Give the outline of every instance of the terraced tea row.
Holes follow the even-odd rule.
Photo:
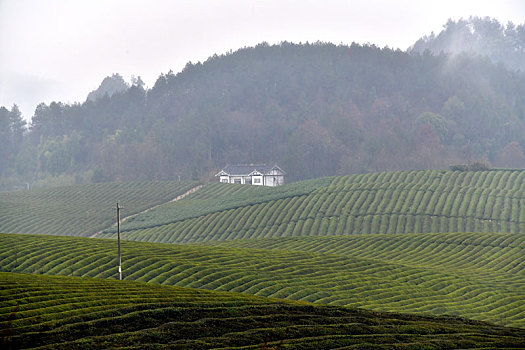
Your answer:
[[[309,237],[285,237],[254,240],[242,240],[223,242],[212,242],[213,246],[294,251],[300,251],[378,260],[387,262],[407,264],[413,266],[422,265],[436,269],[449,268],[460,270],[470,267],[478,271],[489,271],[525,276],[525,258],[518,258],[525,255],[525,234],[438,233],[440,234],[398,234],[388,235],[382,234],[339,236]]]
[[[441,234],[305,237],[289,238],[280,243],[276,240],[233,242],[228,246],[176,245],[122,242],[124,279],[171,285],[238,292],[264,296],[348,306],[356,306],[377,311],[388,311],[461,316],[525,328],[525,306],[523,302],[525,286],[525,257],[523,250],[524,234],[457,234]],[[104,278],[116,277],[116,241],[106,240],[44,236],[0,235],[0,268],[4,271],[22,272]]]
[[[147,217],[139,216],[132,222],[123,226],[123,238],[130,240],[173,243],[200,242],[271,237],[325,235],[334,234],[408,233],[453,232],[523,232],[525,228],[525,171],[500,171],[478,172],[426,171],[395,172],[355,175],[323,179],[317,183],[311,182],[300,192],[301,183],[296,183],[293,191],[284,186],[263,195],[251,186],[220,184],[206,187],[197,193],[205,198],[202,204],[205,210],[195,210],[199,205],[198,196],[170,204],[169,208],[162,206],[148,213]],[[245,188],[241,200],[233,194],[224,206],[221,197],[216,200],[205,192],[214,192],[220,188],[236,189]],[[103,237],[114,238],[115,233],[107,232]],[[252,202],[245,201],[249,194],[253,196]]]
[[[414,348],[431,347],[463,348],[469,347],[514,348],[525,346],[525,330],[506,328],[454,318],[435,318],[377,313],[342,308],[315,306],[311,304],[280,301],[243,295],[109,280],[0,273],[0,320],[3,348],[12,349],[37,348],[41,349],[120,348],[133,349],[156,348],[184,349],[199,348],[258,349],[276,347],[289,349],[334,348],[357,346],[370,346]]]
[[[238,208],[285,198],[291,198],[306,195],[314,191],[323,186],[327,186],[333,180],[330,178],[324,178],[299,182],[277,188],[273,187],[253,186],[244,186],[219,183],[208,184],[205,188],[187,196],[184,200],[172,203],[167,203],[153,210],[131,219],[123,225],[123,230],[127,230],[156,227],[174,222],[193,218],[197,218],[207,214]],[[117,229],[110,229],[106,231],[115,233]]]
[[[86,236],[106,228],[116,222],[116,202],[124,203],[123,215],[135,214],[159,204],[167,202],[198,184],[189,182],[181,183],[173,181],[156,182],[105,183],[54,188],[48,189],[0,193],[0,232],[49,234]]]

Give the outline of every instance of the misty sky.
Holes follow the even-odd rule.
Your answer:
[[[179,72],[188,61],[203,61],[215,53],[220,54],[265,41],[271,44],[283,41],[300,42],[326,41],[337,44],[368,43],[405,50],[419,38],[433,31],[438,33],[449,18],[455,19],[477,16],[496,18],[502,23],[525,23],[525,0],[444,0],[436,1],[406,0],[325,0],[321,1],[263,0],[88,0],[0,0],[0,106],[11,108],[13,103],[18,104],[25,118],[31,118],[38,103],[56,101],[68,103],[85,101],[88,93],[98,87],[103,78],[114,73],[119,73],[129,82],[131,75],[141,76],[148,87],[152,86],[159,75],[170,71]]]

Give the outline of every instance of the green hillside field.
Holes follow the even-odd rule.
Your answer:
[[[162,182],[137,182],[105,183],[71,186],[26,191],[0,192],[0,232],[46,234],[84,236],[91,235],[116,223],[116,203],[120,202],[124,208],[121,213],[126,216],[134,214],[171,200],[199,184],[192,182],[160,181]]]
[[[169,201],[199,184],[194,183],[161,182],[137,183],[109,183],[0,194],[0,230],[11,233],[36,233],[40,235],[0,234],[0,271],[104,279],[115,279],[117,275],[116,233],[114,227],[116,201],[124,207],[123,216],[139,213],[122,224],[123,273],[125,280],[147,282],[154,288],[163,285],[242,293],[246,298],[250,295],[334,306],[358,307],[373,312],[391,312],[415,315],[459,317],[525,329],[525,170],[498,170],[471,172],[433,170],[392,172],[332,177],[298,182],[275,188],[213,183],[175,202]],[[247,345],[262,349],[263,340],[257,339]],[[63,235],[92,236],[98,238],[67,237]]]
[[[358,307],[375,311],[433,315],[452,315],[517,327],[525,327],[525,305],[524,301],[525,281],[525,234],[475,233],[439,233],[435,234],[384,234],[305,237],[218,242],[219,246],[209,244],[189,245],[164,244],[126,241],[122,242],[123,274],[125,279],[167,285],[244,293],[253,295],[344,306]],[[11,272],[105,278],[117,278],[117,243],[113,240],[37,235],[1,234],[0,239],[0,271]]]
[[[471,172],[427,170],[377,173],[333,177],[298,182],[275,188],[213,183],[175,203],[170,200],[194,187],[198,183],[158,182],[124,183],[106,183],[37,190],[0,193],[0,232],[17,233],[39,233],[89,236],[105,230],[96,237],[115,238],[115,206],[117,201],[125,208],[122,212],[123,217],[141,213],[122,224],[122,238],[129,240],[174,243],[184,243],[251,238],[344,234],[462,232],[523,232],[525,228],[525,170],[499,170]]]
[[[216,292],[123,281],[7,273],[0,273],[0,326],[2,330],[2,349],[105,349],[109,348],[142,349],[261,349],[378,348],[390,349],[455,348],[519,348],[525,346],[525,329],[508,328],[485,323],[449,317],[436,318],[371,312],[362,310],[324,306],[256,297],[232,293]]]
[[[497,170],[473,172],[427,170],[417,171],[387,172],[344,176],[299,182],[275,188],[262,188],[253,186],[216,183],[204,186],[201,190],[177,202],[166,204],[126,222],[122,228],[124,239],[154,242],[183,243],[278,237],[352,234],[470,232],[483,232],[512,233],[525,232],[525,170]],[[115,238],[115,230],[109,230],[98,237]]]

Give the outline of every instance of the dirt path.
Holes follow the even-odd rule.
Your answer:
[[[171,200],[167,203],[175,202],[182,199],[187,196],[197,191],[204,186],[200,185],[193,188]],[[162,203],[142,211],[138,213],[127,216],[123,218],[121,218],[121,224],[130,219],[140,214],[142,214],[150,211],[166,203]],[[106,230],[107,228],[105,229],[97,232],[90,236],[88,237],[91,238],[95,238],[100,234]],[[117,225],[117,223],[115,223],[109,227],[113,227]]]

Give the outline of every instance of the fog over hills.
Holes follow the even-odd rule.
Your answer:
[[[510,69],[525,71],[525,24],[516,24],[509,22],[506,24],[502,24],[495,19],[487,18],[471,17],[467,19],[461,19],[457,21],[449,20],[442,31],[437,35],[433,33],[418,40],[408,51],[423,53],[426,49],[435,54],[446,53],[455,55],[463,53],[488,57],[492,61],[496,63],[501,63]]]
[[[214,55],[204,62],[190,63],[179,73],[169,72],[160,76],[151,88],[145,88],[140,77],[127,84],[118,73],[106,78],[84,103],[69,104],[60,102],[38,105],[28,130],[17,107],[0,109],[1,189],[58,184],[88,183],[117,180],[210,179],[217,170],[229,163],[277,163],[287,172],[289,181],[341,174],[389,170],[445,168],[452,164],[480,161],[494,166],[518,168],[525,166],[524,142],[525,128],[525,74],[479,55],[441,53],[444,41],[458,31],[453,28],[472,28],[480,46],[489,40],[489,33],[481,36],[485,27],[494,28],[506,40],[508,45],[493,46],[492,52],[523,54],[523,26],[500,26],[496,20],[471,18],[467,21],[449,22],[442,33],[419,40],[409,52],[367,45],[336,45],[328,43],[296,44],[285,42],[278,45],[261,44],[223,55]],[[511,36],[514,50],[508,48]]]

